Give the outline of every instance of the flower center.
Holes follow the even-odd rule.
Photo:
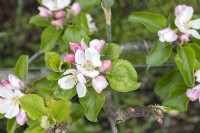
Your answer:
[[[185,29],[190,30],[192,26],[192,23],[190,22],[184,24]]]
[[[95,68],[92,64],[92,62],[88,61],[87,61],[85,65],[84,64],[85,69],[90,70],[94,70]]]
[[[76,85],[78,83],[78,79],[77,79],[76,75],[73,75],[73,79],[75,82]]]
[[[19,103],[18,99],[20,98],[16,97],[13,97],[11,101],[12,104],[18,104]]]

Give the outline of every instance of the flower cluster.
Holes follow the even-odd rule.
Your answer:
[[[189,41],[189,37],[190,35],[194,37],[195,38],[200,39],[200,36],[198,32],[196,31],[200,29],[200,19],[190,20],[192,17],[194,12],[192,7],[185,5],[177,5],[174,12],[176,17],[175,20],[175,25],[176,25],[178,29],[181,33],[179,36],[180,41],[183,42],[187,42]],[[162,42],[173,42],[177,40],[178,36],[175,31],[171,29],[168,26],[168,28],[161,30],[158,32],[159,40]]]
[[[8,80],[2,80],[2,84],[0,84],[0,113],[5,115],[6,118],[10,119],[14,117],[16,117],[17,123],[21,125],[24,125],[27,119],[27,116],[25,111],[21,108],[20,109],[19,98],[25,95],[18,89],[20,89],[25,86],[24,85],[23,81],[22,81],[17,77],[13,75],[9,75],[9,76]]]
[[[192,101],[195,101],[199,99],[200,102],[200,84],[197,85],[192,88],[187,90],[186,94],[188,98]],[[195,72],[196,82],[200,83],[200,70],[198,70]]]
[[[81,5],[77,2],[75,2],[69,6],[71,2],[71,0],[42,0],[42,5],[46,6],[44,7],[42,6],[38,7],[39,12],[40,11],[39,15],[42,17],[49,18],[53,18],[53,21],[52,19],[51,24],[57,27],[62,27],[66,24],[63,23],[68,20],[65,19],[69,19],[67,15],[69,11],[73,16],[77,16],[81,11]],[[86,14],[86,17],[88,22],[88,26],[91,31],[96,31],[98,30],[95,23],[91,21],[93,20],[90,14]]]
[[[84,39],[80,42],[80,44],[71,42],[70,44],[70,48],[73,53],[71,54],[67,54],[65,58],[64,57],[64,61],[69,61],[74,67],[73,69],[69,69],[64,72],[64,77],[58,80],[58,82],[59,86],[63,89],[70,89],[76,86],[78,97],[84,97],[86,94],[86,84],[91,83],[96,92],[99,93],[104,89],[107,87],[108,83],[105,77],[101,75],[100,76],[100,72],[106,72],[110,69],[111,65],[111,61],[109,60],[105,60],[101,61],[100,58],[100,53],[105,45],[105,41],[96,39],[90,41],[89,44],[89,48],[84,41]]]

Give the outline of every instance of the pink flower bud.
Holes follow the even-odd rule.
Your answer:
[[[162,42],[171,42],[176,41],[178,37],[174,31],[168,27],[169,28],[166,28],[162,30],[158,31],[159,40]]]
[[[61,19],[57,19],[59,20],[55,20],[51,22],[51,24],[57,27],[63,27],[63,20]]]
[[[67,54],[64,59],[64,61],[68,61],[72,64],[75,64],[75,55],[73,54]]]
[[[183,5],[180,5],[176,6],[174,11],[175,15],[176,16],[180,15],[188,6],[187,7],[184,3]]]
[[[110,68],[112,66],[112,62],[109,60],[103,60],[102,63],[101,67],[99,69],[103,72],[107,72]]]
[[[189,35],[187,34],[181,34],[180,37],[180,41],[184,43],[184,42],[188,42],[189,40]]]
[[[57,13],[56,11],[55,17],[56,19],[60,19],[64,17],[65,16],[65,12],[63,11],[58,11]]]
[[[0,84],[0,87],[4,87],[4,85],[2,84]]]
[[[4,79],[3,78],[2,83],[4,86],[8,84],[10,84],[10,82],[8,80]]]
[[[105,44],[105,41],[103,40],[93,39],[95,40],[90,41],[89,46],[90,44],[90,47],[94,48],[100,53],[103,48]]]
[[[92,85],[96,92],[99,93],[104,89],[107,87],[108,83],[105,77],[100,75],[92,79]]]
[[[25,111],[23,110],[21,110],[16,117],[16,120],[19,125],[24,125],[25,123],[28,119]]]
[[[83,50],[83,49],[80,44],[71,42],[69,43],[70,47],[70,50],[75,54],[78,49]]]
[[[39,15],[43,17],[51,17],[52,16],[52,12],[49,10],[43,7],[38,7],[39,12],[40,11]]]
[[[81,12],[81,6],[78,2],[74,2],[76,3],[73,3],[72,8],[72,14],[76,16],[77,15]]]
[[[200,93],[200,85],[198,85],[192,88],[187,90],[186,94],[188,98],[192,101],[197,101],[195,100],[199,99]]]

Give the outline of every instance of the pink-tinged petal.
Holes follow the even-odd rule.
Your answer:
[[[113,63],[109,60],[104,60],[102,61],[102,65],[99,69],[103,72],[106,72],[111,68],[112,64]]]
[[[102,63],[100,59],[100,55],[98,51],[94,48],[89,48],[85,50],[85,54],[86,60],[91,62],[93,66],[98,67],[99,67],[103,64]]]
[[[71,42],[69,43],[70,47],[70,50],[75,54],[78,49],[83,50],[83,49],[80,44]]]
[[[40,11],[39,15],[43,17],[51,17],[52,16],[52,12],[49,10],[43,7],[38,7],[39,12]]]
[[[6,87],[1,87],[0,90],[0,97],[5,98],[6,98],[10,99],[14,97],[14,92],[10,89]]]
[[[196,77],[200,77],[200,69],[196,71],[194,75]]]
[[[87,89],[86,88],[85,84],[80,83],[79,82],[76,86],[77,93],[79,98],[84,97],[86,94]]]
[[[83,50],[78,49],[76,53],[75,54],[75,59],[76,63],[81,65],[85,65],[86,62],[86,58],[85,54]]]
[[[59,27],[63,27],[64,23],[63,25],[63,20],[61,19],[57,19],[59,20],[54,20],[50,23],[54,26]]]
[[[82,76],[84,75],[80,73],[76,75],[79,82],[83,84],[86,84],[86,80],[84,76]]]
[[[11,105],[11,103],[10,99],[0,99],[0,112],[1,114],[5,114],[9,109]]]
[[[42,4],[48,8],[49,10],[53,11],[60,10],[68,6],[71,2],[71,0],[42,0]]]
[[[17,123],[20,125],[24,125],[25,123],[28,119],[28,118],[25,111],[23,109],[17,114],[16,119]]]
[[[65,75],[69,74],[73,74],[74,75],[80,73],[75,69],[69,69],[65,71],[64,74]]]
[[[76,83],[76,82],[73,75],[69,75],[67,76],[66,76],[58,80],[58,84],[62,89],[66,89],[67,90],[73,88]]]
[[[188,89],[186,93],[187,97],[192,101],[197,101],[195,100],[199,99],[200,94],[200,90],[199,89],[195,89],[191,88],[193,89]]]
[[[64,61],[68,61],[72,64],[75,64],[75,55],[73,54],[68,54],[64,57]]]
[[[4,79],[3,78],[2,83],[5,87],[6,84],[10,84],[9,80]]]
[[[76,3],[73,3],[72,8],[72,14],[76,16],[77,15],[81,12],[81,6],[78,2],[74,2]]]
[[[108,86],[108,83],[105,77],[100,75],[101,76],[98,76],[92,79],[92,85],[94,89],[95,89],[97,93],[99,93]]]
[[[24,94],[19,90],[15,90],[14,92],[16,97],[20,97],[19,98],[24,96]]]
[[[172,42],[175,41],[178,37],[175,32],[171,29],[169,28],[165,28],[165,29],[158,31],[159,40],[162,42],[166,42],[164,41],[168,42]]]
[[[195,29],[200,29],[200,19],[195,19],[197,20],[193,20],[189,22],[192,24],[192,28]]]
[[[22,88],[24,86],[24,82],[19,79],[19,78],[14,75],[9,74],[11,75],[9,75],[9,80],[10,84],[18,89]]]
[[[2,84],[0,84],[0,87],[4,87],[4,85]]]
[[[187,34],[181,34],[180,37],[180,41],[184,43],[184,42],[188,42],[190,39],[189,40],[189,35]]]
[[[92,22],[88,23],[88,26],[91,32],[98,32],[98,29],[95,23],[96,22]]]
[[[15,87],[10,84],[7,84],[4,86],[12,90],[17,90],[19,89]]]
[[[19,112],[19,104],[11,104],[8,110],[5,115],[6,118],[10,119],[16,116],[17,116],[17,115]]]
[[[58,11],[57,13],[56,11],[55,18],[57,19],[61,19],[65,16],[65,12],[63,11]]]
[[[100,53],[102,50],[105,44],[105,41],[103,40],[93,39],[95,40],[90,41],[89,46],[90,44],[90,47],[94,48]]]
[[[83,67],[77,64],[76,67],[79,72],[88,77],[94,78],[95,77],[99,75],[99,72],[95,70],[87,71],[89,70],[87,70]]]
[[[181,15],[180,19],[181,19],[183,23],[189,22],[189,21],[192,17],[194,11],[192,7],[188,7],[181,13],[180,17]]]
[[[198,39],[200,39],[200,35],[196,30],[190,29],[192,30],[188,30],[187,33]]]
[[[84,50],[88,48],[87,44],[85,43],[84,38],[81,40],[81,46]]]
[[[187,7],[184,3],[183,5],[179,5],[175,7],[175,12],[174,10],[175,16],[176,16],[180,15],[188,6]]]

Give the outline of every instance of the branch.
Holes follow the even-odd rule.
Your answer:
[[[38,52],[36,53],[29,58],[29,62],[27,63],[31,64],[39,57],[43,54],[42,52]]]
[[[48,128],[45,133],[66,133],[68,128],[70,127],[70,126],[64,123],[58,123],[52,127]]]

